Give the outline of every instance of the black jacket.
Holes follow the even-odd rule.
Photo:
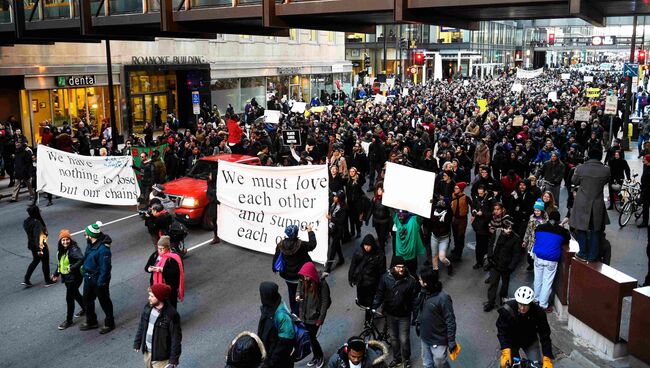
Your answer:
[[[474,219],[472,223],[472,227],[477,235],[485,235],[489,234],[489,224],[492,218],[492,210],[494,201],[490,193],[486,193],[484,197],[473,196],[471,205],[472,211],[472,215]],[[481,216],[475,215],[479,210],[482,214]]]
[[[160,311],[160,314],[154,325],[152,341],[151,361],[160,361],[169,360],[169,363],[177,365],[181,354],[181,346],[182,336],[180,318],[178,313],[166,300],[163,307]],[[152,305],[146,304],[144,308],[134,342],[133,349],[138,349],[144,353],[146,349],[146,336]]]
[[[413,310],[417,305],[417,298],[419,291],[419,284],[413,276],[412,277],[406,268],[404,278],[398,279],[395,278],[391,270],[387,271],[380,280],[379,286],[373,302],[373,309],[378,309],[383,303],[383,310],[386,314],[397,317],[406,317],[410,316]]]
[[[278,244],[273,258],[272,265],[274,265],[280,253],[282,253],[284,262],[285,263],[284,270],[279,274],[283,279],[288,280],[297,281],[299,278],[298,273],[303,265],[311,260],[309,253],[315,249],[317,244],[315,234],[313,231],[308,232],[309,241],[307,242],[297,239],[294,242],[288,239],[284,239]]]
[[[355,252],[351,262],[348,274],[348,281],[351,286],[376,288],[382,275],[386,269],[386,258],[383,252],[377,247],[375,239],[372,235],[367,235],[360,244],[360,249]],[[363,248],[363,244],[370,244],[372,247],[370,252],[366,252]]]
[[[54,275],[57,276],[61,276],[61,282],[67,284],[77,282],[81,282],[82,278],[81,272],[81,268],[84,258],[83,253],[75,240],[71,240],[70,244],[67,249],[63,248],[59,239],[59,250],[57,254],[57,260],[59,261],[63,255],[67,253],[69,262],[69,274],[62,274],[59,268],[59,263],[58,261],[56,271]]]
[[[454,313],[452,300],[450,296],[442,290],[438,290],[432,293],[422,289],[418,297],[418,307],[414,309],[414,319],[419,326],[420,334],[420,339],[430,345],[443,345],[447,346],[452,342],[456,342],[456,322]]]
[[[508,235],[501,229],[497,229],[492,235],[490,239],[490,243],[492,246],[488,247],[488,259],[492,265],[497,271],[504,272],[511,272],[515,270],[519,261],[520,249],[520,239],[513,231]]]
[[[564,177],[564,171],[565,165],[558,160],[555,164],[552,160],[550,160],[543,164],[542,172],[541,176],[547,181],[554,185],[560,185]]]
[[[361,368],[382,368],[387,367],[386,361],[389,356],[388,348],[382,343],[371,339],[367,344],[367,352],[361,362]],[[347,355],[347,351],[346,346],[341,346],[334,355],[332,355],[326,366],[328,368],[350,368],[349,359]]]
[[[40,251],[42,244],[40,244],[41,238],[41,234],[43,234],[47,231],[40,221],[31,217],[29,217],[23,221],[23,228],[27,234],[28,244],[28,250],[36,252]]]
[[[539,340],[541,344],[543,356],[553,359],[552,346],[550,336],[550,329],[545,311],[535,303],[530,303],[530,310],[525,315],[521,315],[518,311],[518,303],[514,300],[510,300],[503,305],[498,311],[499,316],[496,323],[501,350],[508,348],[514,350],[527,347]]]
[[[178,291],[180,283],[180,268],[177,262],[173,258],[169,258],[165,263],[162,274],[164,282],[168,285],[174,290]],[[153,273],[148,271],[149,266],[155,266],[157,262],[158,252],[154,251],[149,258],[144,268],[145,272],[150,273],[150,285],[153,285]]]
[[[371,205],[368,218],[372,217],[373,221],[373,226],[382,225],[388,224],[392,220],[389,208],[383,205],[381,199],[377,199],[373,198],[371,201]]]
[[[153,235],[160,234],[160,233],[167,234],[169,230],[173,221],[172,216],[166,210],[162,210],[157,217],[152,215],[145,218],[145,225],[148,229],[148,232]]]
[[[15,152],[14,166],[14,170],[15,178],[19,180],[26,179],[30,178],[31,172],[33,166],[32,161],[32,153],[28,151],[24,148],[21,148]]]

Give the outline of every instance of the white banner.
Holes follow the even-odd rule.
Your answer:
[[[592,76],[584,76],[583,81],[586,82],[592,82],[594,81],[594,77]]]
[[[303,113],[305,112],[306,104],[305,102],[294,102],[290,111],[293,112],[299,113]]]
[[[435,177],[434,173],[388,162],[386,165],[386,169],[384,181],[384,193],[382,199],[382,204],[392,208],[406,210],[429,219],[431,212]]]
[[[217,189],[217,197],[220,202],[218,218],[218,233],[219,237],[233,244],[249,249],[273,255],[278,242],[285,237],[284,230],[287,225],[296,224],[300,230],[299,235],[302,240],[308,240],[306,228],[311,224],[316,235],[317,243],[316,249],[309,254],[315,262],[324,264],[327,259],[328,239],[328,222],[327,218],[329,190],[328,183],[328,170],[326,165],[317,165],[286,167],[271,167],[253,166],[220,161],[218,169]]]
[[[543,68],[541,68],[534,70],[525,70],[518,68],[516,78],[521,79],[527,79],[534,78],[540,76],[543,72]]]
[[[140,194],[140,190],[132,166],[132,156],[83,156],[69,153],[44,146],[39,144],[37,154],[37,186],[36,190],[67,198],[98,204],[117,205],[135,205]]]

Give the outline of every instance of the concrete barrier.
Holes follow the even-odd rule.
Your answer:
[[[636,358],[647,364],[650,364],[650,286],[634,289],[632,297],[628,344],[629,346],[629,353]]]

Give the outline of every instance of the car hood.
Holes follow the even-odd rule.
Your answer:
[[[186,196],[191,196],[196,197],[202,194],[204,195],[207,190],[207,180],[197,179],[188,177],[184,177],[165,183],[164,185],[165,189],[164,192],[169,195]]]

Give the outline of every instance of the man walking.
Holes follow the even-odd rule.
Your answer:
[[[562,254],[562,246],[569,243],[570,237],[569,231],[559,225],[560,219],[560,215],[558,211],[552,211],[549,217],[549,221],[536,227],[535,233],[535,242],[532,251],[534,255],[534,287],[535,299],[539,302],[539,306],[549,313],[553,312],[553,307],[549,305],[549,299],[558,264]]]
[[[610,223],[604,200],[603,188],[610,181],[610,169],[601,163],[602,151],[593,150],[589,151],[589,160],[576,168],[571,182],[579,187],[576,194],[569,222],[570,226],[576,229],[576,239],[579,244],[579,252],[575,255],[578,260],[592,262],[597,259],[599,252],[599,240],[606,225]]]
[[[178,365],[181,352],[181,344],[182,336],[180,318],[179,314],[168,301],[171,291],[171,287],[165,284],[155,284],[150,287],[148,293],[148,302],[144,308],[134,342],[134,350],[138,352],[142,351],[144,358],[144,364],[145,368],[174,368]]]
[[[548,190],[553,194],[555,202],[560,204],[560,191],[561,183],[564,177],[565,165],[560,161],[558,153],[555,151],[551,153],[550,160],[545,162],[542,168],[542,173],[541,175],[547,183],[546,188]]]
[[[373,309],[377,309],[383,304],[383,311],[386,316],[390,331],[393,354],[393,360],[389,365],[390,368],[394,368],[403,363],[403,368],[411,368],[410,357],[411,353],[410,338],[411,314],[416,304],[419,287],[414,277],[409,273],[404,260],[401,256],[394,256],[391,262],[391,267],[380,280],[379,286],[373,302]]]
[[[95,312],[95,299],[99,299],[99,302],[105,314],[105,320],[104,327],[100,330],[100,334],[105,334],[113,330],[115,327],[113,312],[113,306],[109,292],[109,286],[111,274],[111,253],[110,249],[107,245],[109,242],[107,236],[101,232],[102,223],[99,221],[86,227],[85,231],[85,235],[87,242],[82,272],[84,280],[84,285],[83,296],[86,314],[86,322],[80,326],[80,330],[85,331],[98,328],[97,316]]]
[[[32,186],[31,173],[33,167],[32,158],[32,152],[28,151],[25,144],[17,140],[15,143],[15,150],[13,166],[14,168],[14,185],[11,202],[17,202],[19,193],[22,184],[24,183],[27,185],[30,195],[30,199],[34,199],[34,191]]]

